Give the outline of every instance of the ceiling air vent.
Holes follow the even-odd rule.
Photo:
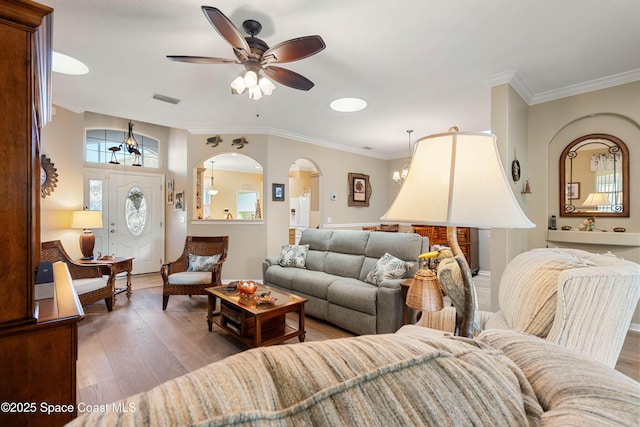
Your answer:
[[[164,95],[158,94],[154,94],[152,98],[160,101],[172,104],[177,104],[181,101],[178,99],[174,98]]]

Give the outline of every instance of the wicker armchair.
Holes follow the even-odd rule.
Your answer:
[[[66,252],[59,240],[42,242],[41,247],[41,261],[49,261],[54,262],[61,261],[66,263],[72,278],[74,287],[78,295],[81,305],[85,306],[104,299],[108,311],[112,311],[114,296],[114,288],[115,278],[110,266],[92,264],[82,264],[72,260]]]
[[[187,235],[183,252],[176,261],[164,264],[161,269],[161,273],[163,280],[163,310],[166,310],[170,295],[206,295],[204,288],[221,285],[221,272],[222,264],[226,259],[228,247],[228,236],[198,237]],[[190,271],[189,255],[208,257],[220,255],[220,257],[211,268],[211,270],[203,271]]]

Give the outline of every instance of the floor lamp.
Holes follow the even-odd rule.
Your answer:
[[[536,227],[523,212],[514,195],[499,157],[495,136],[487,133],[459,132],[457,128],[451,128],[448,133],[436,134],[418,140],[409,168],[407,177],[399,193],[382,220],[447,226],[448,244],[460,267],[467,297],[460,336],[473,337],[473,324],[475,305],[471,271],[458,243],[456,226],[486,228],[531,228]]]

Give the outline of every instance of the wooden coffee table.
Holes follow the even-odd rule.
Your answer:
[[[230,333],[251,347],[269,346],[280,343],[295,337],[301,342],[305,341],[304,310],[304,305],[307,299],[258,284],[257,295],[266,292],[271,292],[271,296],[276,298],[275,305],[258,305],[254,302],[241,298],[236,290],[230,290],[225,286],[214,287],[205,289],[208,295],[208,313],[207,320],[210,332],[214,323],[224,330]],[[297,329],[286,324],[286,314],[291,312],[298,312],[298,325]],[[220,299],[220,312],[214,312],[217,300]]]

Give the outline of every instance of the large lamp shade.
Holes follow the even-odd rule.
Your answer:
[[[499,157],[494,135],[484,133],[450,132],[429,136],[418,140],[415,152],[411,161],[407,178],[395,200],[382,219],[406,222],[425,222],[435,225],[448,225],[489,228],[531,228],[535,227],[521,209],[510,187]]]

